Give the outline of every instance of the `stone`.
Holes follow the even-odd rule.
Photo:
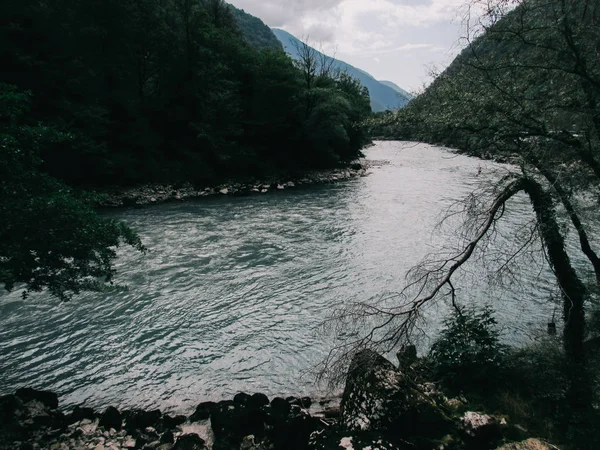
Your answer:
[[[162,429],[165,430],[172,430],[174,429],[186,422],[187,419],[186,416],[180,415],[173,417],[172,417],[168,415],[164,415],[162,419]]]
[[[287,182],[285,186],[289,188],[291,188],[295,187],[295,183],[291,181]]]
[[[268,397],[264,394],[260,393],[256,393],[251,396],[251,397],[248,403],[248,405],[252,408],[257,409],[270,404]]]
[[[274,444],[275,448],[288,449],[305,448],[311,434],[316,430],[322,428],[323,424],[318,417],[313,417],[304,411],[297,405],[293,405],[289,412],[285,415],[277,414],[271,414],[268,418],[267,422],[269,426],[267,436]]]
[[[204,440],[200,438],[197,434],[188,434],[180,437],[179,438],[173,447],[173,450],[205,450],[206,448]]]
[[[236,394],[233,399],[234,403],[242,405],[246,405],[249,401],[251,398],[251,396],[245,393],[241,392],[237,394]]]
[[[229,193],[229,189],[225,188],[224,188],[220,190],[219,193],[225,195],[227,195]]]
[[[242,441],[240,445],[240,450],[250,450],[254,448],[255,444],[255,436],[253,435],[248,435],[242,439]]]
[[[304,408],[310,408],[312,404],[312,399],[309,397],[305,397],[307,396],[300,398],[300,405]]]
[[[123,411],[122,416],[124,423],[124,428],[131,432],[135,430],[145,430],[146,428],[156,426],[159,422],[162,415],[160,410],[145,411],[143,410],[138,409],[132,410]]]
[[[289,413],[290,409],[290,405],[284,398],[277,397],[272,400],[270,404],[270,408],[273,414],[279,415],[281,416],[285,416]]]
[[[444,436],[452,426],[452,422],[434,401],[418,389],[403,373],[399,371],[386,359],[371,350],[363,350],[355,355],[351,362],[341,403],[341,425],[346,429],[353,432],[368,431],[382,431],[386,436],[407,439],[411,436]]]
[[[313,432],[309,437],[308,446],[308,450],[401,450],[413,450],[417,447],[402,440],[391,440],[379,433],[375,432],[366,432],[348,433],[343,430],[329,429],[324,429]]]
[[[81,407],[76,405],[72,412],[67,418],[69,424],[74,423],[80,421],[86,420],[92,421],[96,419],[96,415],[95,411],[91,408]]]
[[[41,403],[45,406],[51,409],[57,409],[59,404],[58,397],[55,393],[47,391],[43,391],[30,388],[21,388],[16,391],[15,395],[21,399],[25,403],[32,401],[37,401]]]
[[[472,411],[466,411],[460,420],[463,427],[463,432],[465,439],[472,447],[479,448],[493,448],[493,444],[499,441],[502,437],[502,430],[500,420],[492,416]]]
[[[263,189],[262,188],[261,193],[267,193],[268,191],[268,189]]]
[[[116,430],[121,430],[122,426],[122,418],[120,413],[115,407],[109,406],[102,415],[100,419],[99,426],[103,427],[108,430],[113,427]]]
[[[123,441],[122,446],[122,447],[127,448],[135,448],[136,446],[136,442],[131,436],[127,436],[127,438]]]
[[[7,424],[13,420],[15,420],[17,416],[23,407],[23,400],[15,395],[5,395],[0,397],[0,427]]]
[[[214,433],[215,437],[224,439],[228,441],[238,442],[245,436],[252,434],[259,437],[264,435],[264,428],[267,415],[263,410],[244,406],[230,402],[219,402],[213,410],[211,414],[211,426]]]
[[[164,433],[163,433],[160,439],[160,442],[163,443],[174,443],[174,435],[172,431],[170,430],[168,430]]]
[[[209,419],[211,415],[211,411],[216,407],[216,403],[208,401],[210,402],[204,402],[199,404],[196,408],[195,412],[189,418],[191,422],[195,422]]]
[[[340,415],[340,407],[338,406],[335,406],[331,407],[326,407],[323,413],[326,418],[338,418]]]
[[[98,425],[98,422],[92,422],[94,423],[89,423],[83,424],[77,429],[80,430],[83,435],[90,435],[96,433]]]
[[[279,184],[278,184],[276,188],[278,190],[284,190],[285,188],[283,185]]]
[[[543,441],[538,439],[528,439],[525,441],[519,442],[506,444],[502,446],[497,448],[497,450],[559,450],[558,448]]]

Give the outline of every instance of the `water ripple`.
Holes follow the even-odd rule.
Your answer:
[[[0,395],[26,385],[58,391],[65,406],[83,403],[95,407],[154,407],[184,412],[202,400],[229,397],[238,391],[261,391],[270,395],[309,394],[316,389],[310,376],[300,376],[323,358],[332,340],[319,334],[319,326],[335,306],[402,290],[405,271],[449,238],[432,230],[444,210],[481,182],[481,177],[492,177],[493,164],[451,154],[432,146],[384,142],[367,151],[369,158],[391,162],[371,169],[371,176],[342,184],[291,189],[262,196],[210,198],[198,201],[111,212],[138,230],[150,251],[143,256],[130,249],[120,250],[118,283],[129,287],[100,294],[86,294],[65,305],[42,294],[22,300],[17,293],[0,295]],[[524,282],[495,290],[482,281],[477,267],[467,268],[460,293],[464,301],[493,302],[508,340],[521,341],[526,338],[525,330],[543,326],[555,307],[548,299],[555,289],[542,258],[534,259],[520,274]],[[500,239],[501,245],[514,245],[513,234],[523,221],[533,216],[524,198],[515,200]],[[441,307],[428,309],[432,332],[445,310]],[[575,254],[576,241],[569,244]]]

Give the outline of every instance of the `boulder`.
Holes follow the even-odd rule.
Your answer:
[[[122,426],[122,418],[120,413],[115,407],[109,406],[102,415],[100,419],[99,426],[103,427],[107,430],[113,428],[116,430],[121,430]]]
[[[208,401],[210,402],[204,402],[199,404],[196,409],[194,413],[189,418],[191,422],[197,422],[202,420],[206,420],[210,418],[211,412],[215,407],[216,403]]]
[[[506,444],[502,446],[497,448],[497,450],[559,450],[558,448],[543,441],[538,439],[528,439],[525,441],[519,442]]]
[[[173,450],[206,450],[205,441],[196,434],[188,434],[180,437],[178,439],[173,447]]]
[[[260,437],[264,435],[264,426],[266,415],[264,411],[232,402],[219,402],[211,412],[211,426],[216,438],[232,442],[239,443],[243,437],[251,434]]]
[[[248,403],[250,407],[257,409],[270,404],[268,397],[264,394],[260,393],[256,393],[251,396],[251,397]]]
[[[37,401],[41,403],[45,406],[51,409],[57,409],[59,404],[58,397],[55,393],[47,391],[43,391],[30,388],[21,388],[16,391],[15,395],[21,399],[25,403],[32,401]]]
[[[168,430],[161,436],[160,441],[162,443],[174,443],[174,435],[172,431]]]
[[[495,417],[480,413],[471,411],[467,411],[460,420],[463,428],[462,430],[465,442],[471,448],[493,448],[495,443],[499,442],[502,438],[502,425],[506,425],[506,421]]]
[[[270,404],[270,409],[272,414],[280,416],[287,416],[290,410],[290,403],[284,399],[280,397],[274,397]]]
[[[179,415],[174,417],[171,416],[167,414],[162,417],[162,429],[165,430],[172,430],[174,429],[186,422],[187,420],[186,416]]]
[[[144,430],[149,427],[154,427],[158,425],[162,415],[159,410],[146,411],[137,409],[133,410],[123,411],[122,418],[125,423],[124,428],[129,431],[140,430]]]
[[[299,406],[294,405],[287,416],[281,416],[271,417],[267,420],[271,427],[267,433],[269,440],[274,443],[276,449],[295,450],[306,449],[311,434],[317,430],[321,429],[323,425],[318,418],[313,417],[301,410]]]
[[[23,400],[15,395],[7,395],[3,396],[0,396],[0,426],[5,425],[14,420],[23,408]]]
[[[95,411],[91,408],[76,406],[75,407],[72,412],[68,417],[68,423],[70,424],[81,421],[87,419],[92,421],[96,419],[96,415]]]
[[[367,431],[379,431],[390,437],[407,439],[412,436],[425,436],[433,438],[444,435],[452,428],[452,422],[438,404],[421,391],[417,387],[409,378],[399,371],[387,360],[371,350],[364,350],[355,355],[349,369],[341,404],[341,427],[352,432]]]
[[[237,394],[236,394],[233,399],[234,403],[241,405],[247,405],[251,398],[251,395],[241,392]]]

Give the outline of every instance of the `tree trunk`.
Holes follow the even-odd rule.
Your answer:
[[[555,175],[550,171],[543,167],[539,161],[535,160],[532,162],[539,172],[545,177],[555,190],[561,202],[565,208],[579,236],[580,246],[582,251],[587,257],[593,266],[596,278],[597,285],[600,287],[600,259],[591,247],[587,234],[577,214],[573,205],[570,200],[567,192],[565,191]]]
[[[591,382],[585,362],[585,353],[583,344],[585,335],[585,318],[584,307],[588,294],[585,286],[579,278],[570,261],[565,249],[564,240],[556,219],[551,196],[545,192],[540,184],[529,178],[525,178],[521,181],[523,189],[529,196],[535,211],[539,228],[547,253],[550,264],[554,272],[560,287],[563,299],[563,310],[565,323],[563,343],[567,358],[567,374],[569,381],[569,386],[567,390],[567,400],[569,408],[569,416],[567,420],[570,426],[577,427],[581,425],[582,421],[586,421],[591,407],[592,391]]]
[[[549,261],[559,284],[563,298],[563,311],[565,323],[564,340],[565,349],[569,358],[575,361],[584,361],[584,351],[583,347],[585,323],[584,314],[584,304],[588,294],[585,286],[581,281],[571,264],[569,256],[566,252],[564,240],[557,222],[551,196],[545,192],[540,184],[529,178],[524,178],[521,182],[523,189],[529,196],[535,211],[539,228],[548,256]]]

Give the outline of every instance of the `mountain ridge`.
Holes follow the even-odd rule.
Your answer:
[[[332,61],[335,68],[347,73],[360,81],[363,86],[368,88],[371,99],[371,107],[374,112],[379,112],[387,110],[395,110],[403,108],[413,97],[395,84],[396,88],[385,84],[377,80],[370,74],[343,61],[330,57],[314,49],[319,54],[326,58],[328,63]],[[284,30],[276,28],[272,28],[271,30],[283,46],[284,50],[294,59],[298,57],[296,47],[303,43],[296,37]]]

